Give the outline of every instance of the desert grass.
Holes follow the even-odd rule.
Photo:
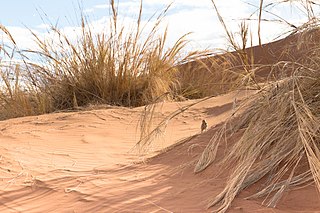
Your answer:
[[[177,71],[176,65],[183,61],[187,61],[194,53],[181,58],[182,51],[187,43],[186,36],[188,35],[184,35],[171,47],[166,49],[167,30],[160,34],[159,29],[163,18],[169,8],[169,6],[156,18],[155,23],[149,32],[145,32],[145,26],[142,26],[141,20],[142,14],[142,1],[140,4],[140,9],[135,27],[127,29],[119,24],[117,7],[113,0],[109,3],[112,9],[109,32],[102,32],[94,35],[91,30],[90,25],[86,19],[82,16],[81,23],[81,36],[74,42],[60,30],[53,26],[51,28],[53,33],[60,39],[57,43],[52,40],[42,40],[35,33],[34,36],[38,43],[39,51],[32,51],[44,60],[46,66],[34,66],[31,75],[34,80],[32,83],[51,97],[55,109],[59,109],[74,108],[78,106],[84,106],[90,103],[99,103],[132,107],[144,105],[153,101],[158,97],[166,93],[173,94],[177,83],[173,77]],[[146,38],[141,37],[146,33]]]
[[[297,188],[314,183],[320,192],[320,148],[319,144],[320,138],[320,122],[319,117],[320,111],[320,83],[319,68],[320,58],[318,41],[313,37],[317,34],[318,21],[313,15],[308,1],[302,3],[309,17],[309,21],[301,26],[295,26],[289,22],[285,23],[294,28],[288,34],[298,36],[294,46],[284,46],[280,55],[284,55],[287,60],[261,66],[255,63],[252,52],[248,54],[246,48],[249,32],[245,21],[240,27],[240,35],[242,42],[239,46],[233,34],[228,29],[213,0],[212,2],[220,21],[225,29],[230,43],[235,51],[231,59],[240,60],[241,64],[234,68],[230,63],[221,71],[235,74],[234,78],[227,79],[230,84],[226,89],[226,91],[236,85],[240,88],[257,90],[254,95],[242,101],[234,113],[211,138],[195,167],[194,172],[199,173],[211,165],[216,159],[218,148],[221,143],[226,144],[230,149],[219,163],[222,167],[232,171],[225,185],[224,190],[209,203],[208,207],[218,206],[213,212],[223,212],[227,211],[235,197],[244,189],[258,182],[263,188],[247,198],[250,199],[264,197],[263,204],[269,207],[275,207],[284,193],[293,188]],[[142,137],[138,144],[142,146],[148,146],[159,133],[163,134],[166,126],[171,119],[192,106],[186,106],[171,114],[165,119],[152,131]],[[261,13],[274,4],[269,4],[263,8],[263,1],[260,1],[258,28],[259,44],[261,45],[260,31]],[[269,72],[267,78],[262,81],[258,80],[255,73],[265,69]],[[240,131],[244,133],[239,140],[231,144],[228,140],[233,134]],[[207,66],[203,59],[196,63]],[[147,111],[152,114],[153,110]],[[297,57],[296,52],[300,52]]]
[[[251,35],[245,21],[240,26],[241,43],[237,43],[233,33],[229,30],[213,0],[212,2],[217,15],[227,34],[228,39],[235,52],[232,54],[203,59],[205,54],[191,53],[184,57],[180,57],[187,42],[185,34],[171,47],[166,49],[167,31],[159,35],[160,24],[169,7],[160,13],[147,37],[143,40],[142,35],[146,28],[141,23],[142,7],[141,3],[136,26],[130,31],[119,24],[116,4],[111,0],[110,31],[94,34],[87,19],[81,17],[81,35],[74,41],[55,26],[51,25],[51,31],[59,40],[44,40],[34,33],[34,37],[38,45],[38,49],[28,51],[41,59],[44,63],[36,64],[23,59],[22,66],[12,61],[7,65],[1,63],[1,77],[2,85],[0,97],[1,119],[51,112],[58,110],[74,109],[94,103],[126,106],[131,107],[145,105],[140,124],[141,132],[140,139],[136,146],[139,150],[146,151],[156,137],[164,133],[168,122],[193,106],[215,96],[237,88],[252,89],[256,90],[256,94],[242,102],[234,114],[211,139],[196,165],[194,172],[201,172],[213,163],[220,143],[226,143],[230,149],[220,163],[233,171],[230,175],[223,191],[209,203],[209,207],[219,205],[216,212],[223,212],[227,210],[236,196],[244,189],[260,181],[264,182],[264,187],[249,198],[265,197],[264,204],[271,207],[275,206],[285,191],[293,187],[300,187],[313,182],[320,191],[320,149],[319,144],[320,78],[318,69],[320,62],[319,45],[315,44],[303,54],[299,60],[287,60],[268,65],[270,72],[270,81],[261,82],[257,80],[256,72],[265,68],[258,65],[246,50]],[[175,111],[158,124],[156,128],[151,128],[155,113],[164,100],[171,100],[183,98],[200,98],[207,97]],[[299,27],[287,22],[293,27],[291,34],[300,33],[301,37],[295,46],[303,48],[310,40],[307,35],[319,25],[312,10],[312,1],[302,1],[310,21]],[[0,53],[10,60],[16,52],[24,59],[9,31],[0,24],[0,29],[10,39],[13,49],[0,44]],[[261,44],[260,32],[262,15],[272,4],[265,6],[261,0],[259,10],[259,44]],[[242,137],[232,145],[228,140],[229,136],[238,131],[243,131]],[[282,53],[289,56],[293,54],[289,47]],[[233,60],[241,62],[234,68]],[[288,73],[288,75],[273,75],[276,73]]]
[[[191,98],[201,98],[216,95],[220,95],[234,90],[247,88],[249,85],[254,89],[260,89],[260,86],[255,74],[258,66],[255,62],[253,56],[253,52],[248,52],[247,48],[249,44],[250,34],[248,26],[245,21],[242,22],[239,29],[240,43],[236,41],[234,34],[229,30],[224,20],[214,2],[213,3],[218,17],[227,34],[227,38],[232,48],[232,52],[226,51],[220,49],[203,53],[202,57],[197,58],[191,62],[180,65],[178,74],[180,94],[184,97]]]
[[[265,187],[251,197],[259,197],[267,194],[270,198],[263,203],[270,207],[274,207],[284,191],[288,190],[291,186],[298,186],[314,181],[318,189],[320,190],[319,180],[320,176],[320,149],[319,145],[320,133],[319,107],[320,99],[320,80],[319,72],[315,69],[318,65],[319,55],[313,65],[308,62],[308,66],[299,65],[299,69],[296,70],[292,76],[275,83],[270,84],[265,87],[263,91],[257,93],[255,97],[242,106],[246,110],[237,117],[238,122],[232,123],[233,119],[222,128],[219,132],[215,134],[203,153],[195,168],[195,173],[200,172],[206,168],[214,161],[219,144],[224,142],[228,144],[228,138],[224,137],[240,130],[244,131],[243,136],[233,145],[229,145],[231,149],[220,163],[222,165],[235,165],[223,191],[209,204],[210,207],[219,203],[220,207],[215,211],[220,212],[226,211],[237,194],[247,187],[259,181],[264,177],[269,176]]]
[[[320,85],[319,64],[320,60],[319,45],[314,44],[299,61],[281,61],[270,66],[272,72],[290,73],[290,76],[263,84],[256,84],[261,87],[254,96],[241,104],[236,114],[231,117],[211,139],[201,156],[194,170],[197,173],[203,171],[215,160],[219,144],[224,143],[229,147],[229,151],[219,163],[232,171],[225,185],[225,189],[209,203],[208,207],[218,206],[213,212],[223,212],[227,211],[235,197],[244,189],[258,182],[263,186],[257,193],[247,198],[265,197],[263,204],[269,207],[275,207],[283,194],[294,187],[302,187],[313,182],[320,192],[320,122],[319,118],[320,112]],[[308,36],[314,31],[314,18],[307,24],[293,31],[299,32],[301,36],[296,45],[307,46],[312,42]],[[243,131],[241,138],[233,144],[229,143],[228,139],[233,133]]]
[[[35,49],[20,51],[13,37],[5,27],[1,26],[0,30],[6,35],[11,43],[10,47],[1,44],[1,54],[6,55],[11,64],[5,65],[1,62],[3,86],[1,100],[3,114],[7,114],[2,119],[21,116],[32,115],[64,110],[76,110],[94,104],[104,104],[131,107],[141,106],[155,102],[160,97],[170,100],[177,98],[184,98],[182,93],[181,86],[177,77],[179,66],[197,58],[204,54],[200,51],[196,52],[186,53],[184,49],[188,42],[187,38],[188,34],[182,36],[170,47],[166,46],[168,34],[167,29],[162,31],[162,21],[170,7],[170,4],[161,12],[153,15],[147,24],[142,22],[142,0],[140,4],[140,9],[135,23],[130,26],[123,26],[118,16],[117,6],[114,1],[110,1],[111,11],[108,30],[94,33],[89,20],[82,14],[80,24],[81,33],[75,38],[67,34],[52,24],[48,30],[51,37],[43,38],[31,31],[37,45]],[[37,58],[37,63],[29,61],[28,57]],[[17,55],[21,59],[20,63],[13,62]]]
[[[0,71],[1,69],[0,78],[1,85],[0,88],[0,120],[4,120],[10,118],[26,116],[31,115],[43,114],[49,112],[49,101],[46,96],[39,91],[36,87],[28,82],[26,73],[27,73],[26,59],[21,52],[18,47],[11,33],[7,30],[5,26],[0,25],[0,31],[2,31],[7,38],[9,43],[4,43],[0,44]],[[15,57],[21,58],[19,60],[15,59]]]
[[[189,41],[187,39],[188,34],[182,36],[170,47],[166,46],[168,34],[167,30],[161,31],[162,21],[170,7],[170,5],[161,12],[153,16],[147,24],[142,22],[142,0],[136,22],[133,26],[122,26],[118,16],[117,6],[114,1],[110,1],[111,11],[108,30],[102,32],[94,33],[89,21],[85,16],[81,16],[80,23],[80,34],[75,38],[65,33],[55,25],[51,24],[48,32],[51,36],[44,38],[31,31],[37,45],[36,49],[20,50],[11,34],[3,25],[0,29],[8,38],[11,43],[10,49],[4,45],[1,46],[1,54],[6,56],[10,63],[5,65],[1,63],[2,92],[1,101],[3,115],[0,119],[48,113],[57,111],[78,110],[93,104],[102,104],[131,107],[141,106],[155,103],[161,98],[167,100],[181,100],[220,95],[238,87],[234,82],[240,79],[238,74],[232,69],[228,69],[233,66],[229,61],[235,57],[231,54],[227,56],[209,57],[214,53],[210,51],[198,51],[186,53],[185,48]],[[33,62],[28,58],[37,58],[37,63]],[[15,62],[16,55],[20,58],[20,62]]]
[[[2,66],[1,79],[4,85],[1,89],[0,96],[0,109],[1,113],[0,120],[3,120],[11,118],[42,114],[49,112],[49,100],[35,88],[31,87],[27,87],[24,83],[23,78],[21,74],[21,69],[18,64],[17,64],[4,68]],[[12,66],[16,67],[13,70]]]
[[[155,120],[155,116],[157,111],[161,106],[164,102],[158,101],[151,104],[146,105],[143,110],[141,116],[139,129],[140,131],[140,136],[139,140],[135,145],[132,150],[136,150],[140,153],[145,153],[150,151],[155,139],[160,137],[164,135],[168,124],[172,119],[196,105],[203,102],[215,97],[215,95],[213,95],[196,101],[188,105],[182,107],[172,112],[158,123],[154,124]]]
[[[221,53],[209,52],[203,52],[203,55],[190,62],[179,65],[178,68],[177,78],[179,83],[177,94],[185,98],[190,99],[197,99],[206,97],[211,96],[217,96],[234,90],[240,86],[240,81],[239,75],[235,69],[234,62],[236,59],[235,55],[225,51],[221,51]]]

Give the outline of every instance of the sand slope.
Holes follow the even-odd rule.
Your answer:
[[[1,197],[0,212],[207,212],[206,205],[209,199],[221,191],[227,175],[216,164],[196,176],[193,170],[196,161],[215,130],[215,126],[219,126],[232,112],[233,97],[244,97],[250,93],[243,92],[242,94],[230,94],[210,99],[194,107],[175,118],[169,125],[164,137],[158,139],[154,151],[171,145],[180,140],[185,141],[163,153],[144,162],[136,163],[141,159],[136,152],[130,152],[138,138],[139,132],[136,127],[143,108],[128,109],[124,108],[112,108],[79,112],[61,113],[8,120],[0,123],[1,157]],[[248,201],[243,199],[252,189],[245,191],[236,199],[230,212],[272,212],[305,211],[310,212],[320,210],[317,193],[313,185],[303,189],[291,192],[285,197],[277,209],[268,209],[261,206],[259,201]],[[157,116],[159,121],[173,110],[192,102],[165,103]],[[200,125],[203,118],[207,119],[211,127],[207,132],[200,134]],[[223,155],[223,146],[218,155]]]
[[[131,109],[112,107],[79,112],[58,113],[32,117],[18,118],[0,122],[1,161],[0,174],[0,212],[156,212],[211,212],[206,207],[209,200],[219,193],[223,189],[228,173],[222,170],[218,165],[214,164],[203,172],[198,174],[193,173],[194,166],[200,155],[219,125],[226,120],[233,111],[233,102],[235,97],[239,100],[252,93],[245,91],[241,93],[233,93],[210,99],[189,109],[175,118],[169,123],[165,135],[156,140],[150,152],[143,156],[132,150],[139,137],[138,122],[144,107]],[[260,185],[256,185],[245,190],[233,202],[230,212],[320,212],[320,196],[313,185],[286,193],[275,210],[260,206],[262,200],[245,200],[244,198],[254,192]],[[175,103],[164,103],[157,114],[155,122],[159,122],[173,111],[194,101]],[[200,135],[200,125],[203,118],[207,119],[210,129]],[[221,146],[218,155],[218,159],[223,155],[226,147]],[[282,45],[281,41],[273,43],[268,52],[278,45]],[[236,133],[231,140],[237,140],[240,133]],[[159,154],[159,150],[169,146],[169,149]],[[253,54],[260,54],[257,47]],[[264,62],[262,57],[260,63],[273,63],[269,61]],[[170,146],[178,142],[178,145]],[[149,159],[145,158],[155,156]]]
[[[173,166],[159,162],[133,165],[142,157],[132,150],[139,137],[138,123],[143,107],[134,109],[118,108],[112,108],[79,112],[61,113],[14,119],[0,122],[1,160],[1,202],[0,211],[26,212],[69,211],[82,212],[87,211],[101,211],[118,210],[133,209],[128,206],[133,198],[144,205],[133,205],[138,209],[148,203],[148,198],[164,193],[169,186],[163,186],[158,191],[149,187],[154,186],[159,187],[157,181],[166,177],[171,177],[170,172],[162,176],[161,171]],[[231,108],[233,93],[225,96],[209,100],[192,108],[187,112],[180,115],[169,124],[165,136],[157,140],[152,150],[157,151],[182,139],[199,134],[201,120],[206,117],[210,125],[215,125],[223,121]],[[193,101],[178,103],[165,103],[156,117],[156,122],[160,121],[172,111]],[[134,188],[145,195],[136,196]],[[179,161],[176,161],[177,166],[181,166]],[[151,152],[148,156],[156,154]]]

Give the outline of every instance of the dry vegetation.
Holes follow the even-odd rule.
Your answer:
[[[200,172],[210,165],[214,160],[220,143],[228,142],[228,137],[239,131],[243,132],[242,136],[234,145],[229,145],[231,149],[222,160],[220,164],[228,166],[233,165],[232,172],[223,191],[211,202],[210,206],[221,204],[217,211],[225,211],[230,205],[235,196],[247,187],[264,178],[263,188],[250,198],[268,196],[264,204],[270,207],[275,207],[282,194],[293,186],[300,186],[314,181],[319,189],[320,167],[319,127],[320,81],[318,69],[319,55],[304,64],[287,64],[290,68],[297,67],[291,76],[277,82],[268,84],[252,98],[241,105],[246,110],[225,124],[221,130],[216,133],[204,151],[195,168],[195,172]]]
[[[278,52],[279,59],[271,64],[257,64],[249,49],[245,49],[248,39],[248,29],[244,21],[240,28],[241,45],[237,43],[233,33],[229,31],[214,1],[212,1],[217,14],[226,32],[227,37],[235,52],[225,55],[222,61],[230,61],[229,65],[221,63],[208,70],[213,71],[220,83],[220,91],[229,91],[235,87],[255,89],[257,91],[255,95],[242,102],[237,110],[211,138],[196,165],[194,172],[199,173],[215,162],[219,144],[226,144],[230,149],[219,162],[222,168],[227,168],[231,172],[223,191],[209,203],[208,207],[218,206],[213,212],[223,212],[227,211],[235,197],[244,189],[256,183],[262,186],[259,191],[247,198],[250,199],[264,197],[263,204],[269,207],[275,207],[280,199],[283,193],[295,187],[302,187],[312,183],[320,190],[320,101],[320,76],[319,72],[320,56],[318,20],[313,11],[313,5],[320,6],[316,3],[309,1],[293,1],[301,4],[309,18],[308,22],[298,27],[284,20],[280,20],[293,27],[290,38],[295,37],[294,46],[289,45],[281,48]],[[189,107],[174,112],[146,137],[141,138],[140,145],[149,145],[153,136],[162,132],[169,120]],[[261,14],[280,2],[264,5],[261,0],[259,11],[259,40],[261,45],[260,32]],[[201,66],[210,68],[211,61],[204,59],[189,64],[187,68]],[[235,132],[242,132],[241,138],[231,145],[228,140]],[[264,77],[255,75],[257,73],[268,73]],[[217,73],[216,67],[224,73]],[[198,85],[190,85],[192,89]],[[229,78],[225,78],[225,74],[229,75]],[[219,66],[225,66],[223,70]],[[223,87],[225,81],[227,86]]]
[[[249,79],[257,85],[257,93],[239,106],[241,112],[230,118],[212,138],[200,158],[195,168],[196,173],[203,171],[215,160],[219,144],[224,142],[228,145],[228,137],[237,132],[242,132],[242,137],[232,145],[227,153],[219,163],[232,171],[223,191],[209,203],[209,207],[219,205],[215,212],[225,212],[229,207],[236,196],[244,189],[260,181],[262,188],[255,194],[248,198],[265,197],[263,204],[274,208],[284,192],[293,187],[302,186],[314,182],[320,192],[320,128],[319,112],[320,96],[320,84],[319,65],[320,59],[319,50],[320,46],[308,35],[319,35],[311,31],[319,31],[315,27],[315,17],[312,13],[310,2],[302,2],[309,15],[310,21],[300,28],[296,28],[294,32],[301,34],[296,45],[302,48],[307,47],[307,52],[297,60],[278,61],[274,64],[269,64],[269,77],[276,73],[287,73],[281,77],[260,85],[251,73],[267,67],[248,66],[246,54],[236,46],[231,34],[226,29],[228,37],[240,56]],[[263,10],[263,1],[260,3],[260,18]],[[216,6],[215,8],[224,26],[225,26]],[[241,34],[244,42],[246,39],[245,34]],[[287,54],[291,50],[285,50],[282,54]]]
[[[163,99],[186,98],[207,98],[239,88],[255,89],[257,93],[241,104],[237,113],[230,118],[212,138],[200,158],[195,168],[196,173],[203,171],[214,161],[220,143],[225,142],[230,146],[230,150],[222,160],[221,165],[235,165],[224,190],[209,204],[210,207],[219,204],[217,212],[225,212],[235,197],[244,189],[264,179],[264,188],[249,198],[265,197],[264,205],[275,207],[283,192],[294,186],[299,186],[314,182],[320,192],[320,77],[319,71],[320,57],[319,44],[315,43],[300,59],[277,61],[276,63],[262,66],[256,63],[246,49],[249,38],[249,31],[245,22],[241,25],[240,32],[242,43],[238,44],[219,13],[214,1],[212,1],[218,16],[227,33],[227,37],[235,52],[215,57],[203,58],[208,53],[192,53],[183,58],[179,57],[187,41],[183,35],[170,49],[165,49],[167,32],[157,37],[160,23],[168,8],[158,16],[156,23],[146,39],[142,41],[141,33],[144,28],[140,26],[142,10],[140,10],[136,28],[127,34],[124,28],[117,26],[117,12],[113,1],[111,1],[112,13],[110,32],[93,35],[86,19],[82,18],[82,34],[75,43],[73,42],[57,28],[52,27],[52,31],[60,38],[58,43],[41,39],[34,34],[40,50],[31,52],[42,58],[45,63],[39,65],[26,62],[20,66],[13,63],[1,67],[1,76],[3,84],[0,96],[0,104],[1,119],[52,112],[58,110],[73,109],[90,104],[102,103],[132,107],[155,103]],[[138,144],[140,149],[145,149],[156,135],[161,133],[171,119],[182,112],[189,109],[191,105],[174,112],[153,130],[149,127],[157,105],[147,105],[141,124],[141,139]],[[293,29],[293,34],[301,34],[297,46],[308,46],[312,39],[308,35],[313,30],[317,30],[317,20],[312,10],[312,5],[317,3],[309,1],[300,1],[309,18],[309,22]],[[21,54],[9,32],[2,25],[1,30],[6,33],[12,42],[14,48],[8,51],[4,45],[0,46],[1,54],[12,59],[15,52]],[[235,144],[228,144],[228,137],[239,130],[244,134]],[[269,4],[265,8],[262,0],[259,9],[259,36],[260,30],[261,14],[273,4]],[[259,79],[255,73],[268,69],[268,78]],[[289,54],[291,49],[285,49],[280,54]],[[287,73],[281,76],[277,73]]]
[[[0,49],[2,56],[10,62],[6,66],[3,60],[1,64],[2,73],[1,78],[2,85],[0,105],[1,119],[46,113],[61,110],[77,109],[92,104],[106,104],[132,107],[145,105],[153,102],[161,97],[172,100],[178,98],[183,98],[187,90],[181,89],[181,82],[177,81],[178,66],[201,56],[202,52],[185,53],[184,48],[188,42],[185,34],[170,48],[166,48],[167,30],[160,32],[160,26],[169,6],[157,16],[150,31],[142,23],[142,1],[140,5],[140,9],[135,26],[120,26],[118,18],[118,12],[114,1],[110,1],[111,10],[110,25],[107,32],[93,33],[89,22],[83,15],[81,19],[81,33],[75,41],[58,28],[52,25],[49,33],[54,36],[50,38],[43,39],[31,31],[38,46],[35,50],[20,51],[13,37],[5,27],[1,25],[1,29],[11,42],[11,45],[3,44]],[[25,55],[38,59],[42,63],[32,63]],[[13,59],[18,57],[22,62],[16,63]]]

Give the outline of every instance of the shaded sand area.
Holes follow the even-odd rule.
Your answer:
[[[194,165],[216,129],[232,112],[234,96],[240,99],[251,94],[243,91],[240,95],[233,93],[213,98],[196,105],[172,120],[169,124],[165,135],[157,139],[156,144],[147,157],[157,154],[159,150],[180,141],[178,145],[173,146],[157,155],[141,162],[141,156],[131,151],[139,137],[138,122],[143,108],[111,108],[77,112],[51,114],[34,117],[19,118],[0,122],[1,160],[1,186],[0,212],[211,212],[205,208],[209,200],[219,193],[223,189],[227,174],[214,164],[200,174],[193,174]],[[313,185],[293,191],[285,195],[276,209],[269,209],[260,205],[262,200],[245,200],[244,198],[256,189],[252,187],[246,190],[234,201],[230,212],[320,212],[319,195]],[[193,102],[188,101],[177,103],[165,103],[156,117],[159,121],[174,110]],[[207,119],[210,127],[206,132],[200,134],[200,125],[203,118]],[[217,158],[224,153],[225,147],[221,147]],[[234,140],[240,135],[235,134]]]

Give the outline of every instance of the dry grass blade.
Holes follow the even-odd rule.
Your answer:
[[[291,74],[288,76],[282,75],[273,82],[258,84],[254,76],[249,75],[255,70],[264,68],[250,63],[246,53],[245,46],[247,39],[247,30],[244,24],[241,28],[242,47],[238,46],[234,39],[233,35],[228,29],[213,0],[214,7],[219,19],[225,30],[230,43],[239,54],[244,69],[247,74],[243,75],[244,80],[248,79],[257,86],[258,92],[240,106],[241,110],[228,120],[212,137],[195,167],[195,172],[200,172],[207,168],[215,159],[218,147],[223,142],[231,147],[219,164],[229,170],[233,169],[223,191],[210,203],[209,207],[219,205],[215,212],[226,212],[236,195],[246,188],[268,176],[265,187],[251,197],[266,196],[265,204],[274,208],[284,192],[293,186],[299,186],[309,183],[312,179],[320,192],[320,148],[319,144],[320,138],[320,94],[320,78],[318,70],[320,62],[319,45],[312,44],[314,48],[307,49],[298,61],[290,61],[280,62],[272,66],[270,76],[276,73]],[[305,36],[318,24],[312,13],[312,7],[306,2],[306,9],[311,16],[306,24],[295,29],[304,32],[298,42],[301,48],[306,48],[313,41],[311,37]],[[235,132],[242,132],[240,139],[230,146],[227,139]],[[260,1],[259,14],[259,24],[261,21],[261,15],[264,10],[262,1]],[[290,50],[285,50],[279,54],[290,54]]]
[[[145,106],[145,109],[141,117],[140,122],[140,133],[141,131],[140,139],[133,148],[137,148],[139,152],[146,152],[149,150],[150,146],[154,141],[155,138],[164,134],[166,128],[170,120],[171,120],[182,113],[186,111],[192,107],[198,104],[210,99],[214,97],[215,96],[210,96],[200,100],[196,101],[193,103],[180,108],[171,113],[158,123],[155,128],[152,129],[153,121],[156,110],[157,104],[159,104],[159,98],[161,101],[161,95],[154,104],[149,105]],[[166,93],[162,96],[167,95]]]
[[[318,62],[314,62],[314,64],[307,64],[312,67],[300,66],[292,76],[278,82],[268,84],[263,91],[257,93],[253,99],[245,105],[245,112],[239,115],[237,120],[241,121],[235,126],[231,127],[233,131],[237,131],[241,128],[244,132],[240,140],[235,143],[221,162],[222,165],[230,165],[230,162],[235,162],[235,171],[230,176],[225,189],[210,205],[211,206],[220,203],[221,205],[218,211],[224,212],[228,209],[232,201],[240,191],[256,182],[269,173],[273,183],[263,189],[257,194],[262,195],[268,195],[276,189],[279,191],[272,197],[268,203],[269,206],[274,206],[285,190],[291,186],[301,185],[310,181],[310,173],[319,190],[320,164],[319,130],[320,126],[319,117],[320,112],[319,109],[320,98],[319,93],[320,89],[319,72],[313,72],[312,65],[317,66]],[[228,130],[224,129],[214,135],[195,168],[195,172],[200,172],[213,162],[216,150],[219,144],[224,140],[221,135]],[[296,175],[293,173],[298,166],[308,170]],[[273,173],[274,169],[279,172]],[[273,111],[276,107],[277,111]]]
[[[235,68],[232,61],[236,61],[236,55],[226,52],[222,54],[218,55],[214,55],[214,53],[210,51],[206,51],[202,53],[195,53],[194,59],[190,62],[179,65],[177,74],[178,84],[178,92],[182,97],[191,99],[207,97],[208,96],[224,94],[230,91],[237,89],[242,86],[242,84],[239,73],[232,68]]]
[[[263,45],[262,44],[261,39],[261,22],[262,12],[263,4],[263,0],[260,0],[259,12],[258,27],[258,32],[259,46]]]
[[[287,180],[284,180],[275,184],[271,184],[266,187],[262,190],[257,193],[246,198],[247,199],[254,199],[267,196],[268,195],[274,191],[276,191],[280,190],[283,185],[286,184]],[[302,185],[303,186],[307,185],[307,184],[312,182],[313,178],[310,172],[311,171],[307,171],[292,178],[291,184],[290,182],[291,187],[297,188]]]
[[[171,93],[167,96],[168,100],[176,93],[177,83],[175,76],[178,64],[189,60],[193,55],[189,55],[185,58],[179,57],[187,42],[186,35],[182,36],[170,48],[166,48],[167,29],[161,35],[159,31],[161,23],[170,6],[166,7],[156,18],[155,22],[150,31],[146,32],[147,26],[141,27],[142,17],[142,2],[141,0],[137,21],[132,28],[125,26],[120,26],[118,20],[118,8],[115,1],[110,1],[110,31],[94,34],[86,17],[81,17],[81,34],[75,41],[69,37],[62,31],[51,25],[51,31],[59,40],[43,40],[33,32],[40,51],[29,50],[29,53],[33,53],[46,62],[41,66],[34,66],[30,63],[31,69],[30,76],[32,83],[52,99],[53,108],[57,110],[75,108],[98,103],[131,107],[140,106],[151,103],[158,97],[166,93]]]
[[[11,103],[10,105],[18,102],[6,99],[19,94],[20,98],[14,99],[28,102],[28,112],[24,112],[23,116],[55,111],[81,109],[91,104],[105,104],[132,107],[146,105],[152,103],[160,96],[168,94],[164,97],[168,100],[175,98],[182,100],[189,98],[201,98],[224,93],[237,86],[233,83],[237,78],[235,72],[231,71],[224,72],[230,65],[225,64],[232,56],[225,60],[216,61],[211,59],[206,62],[201,60],[209,51],[197,51],[186,54],[184,50],[188,42],[187,38],[188,34],[181,36],[171,47],[167,47],[168,34],[167,29],[160,33],[162,21],[170,8],[169,4],[161,13],[153,15],[145,25],[143,19],[143,6],[141,0],[137,21],[130,26],[121,26],[118,15],[118,4],[112,0],[110,4],[110,28],[102,32],[94,33],[89,21],[83,14],[79,24],[79,33],[76,38],[70,36],[55,25],[51,24],[48,32],[51,36],[44,38],[40,36],[35,32],[30,31],[37,45],[37,49],[26,50],[22,53],[37,59],[40,63],[32,62],[25,60],[21,69],[17,74],[22,75],[14,81],[4,80],[4,84],[7,88],[3,96],[5,104]],[[1,30],[7,35],[12,44],[16,48],[14,39],[7,29],[1,25]],[[1,50],[9,59],[14,54],[1,46]],[[5,118],[22,116],[20,112],[16,114],[12,111]],[[15,91],[24,91],[14,94],[11,89],[15,86],[20,87]],[[185,69],[192,60],[194,65]],[[8,72],[15,73],[11,67]],[[13,108],[6,105],[6,109]],[[195,75],[198,79],[195,84]],[[23,59],[27,59],[20,53]],[[149,25],[153,22],[150,30]],[[206,81],[210,77],[210,82]]]
[[[261,88],[257,81],[254,73],[255,69],[253,69],[255,65],[252,57],[250,61],[250,59],[246,50],[246,46],[248,41],[248,36],[249,32],[247,24],[244,22],[241,23],[240,30],[240,38],[242,43],[238,44],[234,35],[228,28],[222,16],[219,11],[218,7],[216,5],[214,0],[211,0],[213,4],[215,11],[222,26],[227,36],[229,44],[230,44],[233,49],[234,49],[238,56],[242,65],[241,69],[239,69],[239,73],[238,74],[239,78],[241,78],[243,82],[243,85],[248,86],[253,86],[257,89],[260,90]]]
[[[33,85],[29,85],[26,79],[28,70],[28,68],[26,65],[25,56],[21,52],[17,46],[15,41],[13,37],[8,30],[4,26],[0,25],[0,30],[6,35],[8,39],[3,46],[0,47],[0,70],[1,68],[0,77],[0,120],[16,117],[32,115],[48,112],[47,109],[46,99]],[[16,60],[17,56],[20,60]]]
[[[6,27],[0,24],[0,31],[4,32],[9,38],[10,41],[15,45],[16,45],[16,43],[13,37]]]
[[[287,190],[289,186],[292,182],[293,176],[296,169],[298,165],[299,164],[302,157],[302,154],[301,156],[297,158],[295,166],[293,167],[291,172],[289,176],[284,182],[281,186],[276,193],[268,203],[267,206],[270,207],[275,208],[278,202],[285,190]],[[290,166],[286,165],[286,168],[290,168]]]

